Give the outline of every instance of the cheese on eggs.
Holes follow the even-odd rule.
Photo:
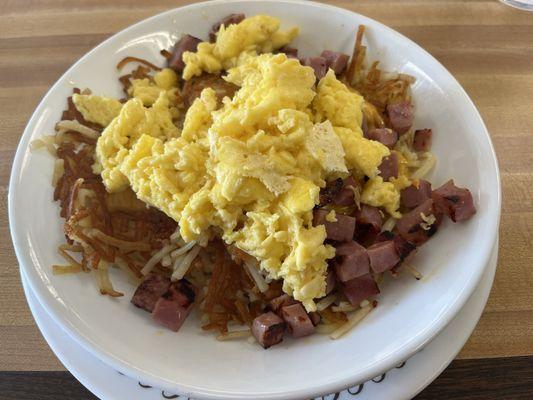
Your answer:
[[[354,169],[361,174],[373,177],[378,173],[378,167],[381,163],[382,159],[390,154],[389,149],[381,143],[364,138],[361,129],[363,115],[361,110],[364,101],[363,97],[351,91],[341,82],[335,76],[331,68],[318,84],[316,96],[313,101],[313,106],[316,121],[330,121],[342,143],[345,153],[346,163],[349,169]]]
[[[344,161],[345,153],[342,142],[334,131],[330,121],[325,121],[325,122],[315,124],[307,136],[306,145],[307,150],[318,160],[326,172],[331,173],[348,173],[348,170]]]

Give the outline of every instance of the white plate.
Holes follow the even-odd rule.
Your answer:
[[[216,1],[196,4],[164,13],[141,22],[112,37],[83,57],[49,91],[30,120],[18,149],[12,172],[9,194],[10,225],[18,259],[38,300],[56,322],[91,353],[122,372],[155,386],[201,398],[300,398],[322,393],[330,393],[347,387],[355,381],[362,382],[387,370],[412,355],[431,340],[458,312],[479,282],[496,237],[500,210],[500,190],[497,163],[487,131],[476,109],[457,81],[428,53],[398,33],[368,18],[340,9],[310,2],[274,1]],[[472,220],[458,225],[445,224],[433,240],[423,247],[415,262],[427,278],[420,282],[405,278],[384,285],[379,307],[354,330],[337,342],[318,335],[297,341],[288,340],[266,352],[256,345],[239,342],[219,342],[200,331],[197,320],[189,319],[178,335],[154,325],[148,315],[128,304],[133,288],[121,273],[111,276],[118,290],[125,292],[125,298],[115,300],[98,295],[93,281],[86,275],[54,276],[49,265],[61,262],[54,249],[63,239],[57,205],[52,202],[51,178],[53,161],[45,152],[31,153],[28,146],[31,140],[52,131],[74,83],[98,93],[120,96],[115,64],[127,54],[160,61],[159,50],[170,46],[184,31],[205,38],[210,23],[236,10],[249,14],[267,13],[280,17],[286,25],[299,25],[302,32],[295,45],[308,55],[325,48],[350,52],[357,24],[366,24],[370,59],[380,58],[385,69],[406,72],[418,78],[413,90],[417,111],[415,126],[434,128],[434,150],[440,161],[432,179],[438,185],[453,176],[459,185],[471,188],[479,212]]]
[[[477,323],[488,298],[493,280],[497,262],[498,246],[496,245],[488,265],[480,283],[468,301],[451,323],[432,341],[420,352],[386,373],[360,385],[356,385],[341,393],[336,398],[334,394],[325,396],[323,400],[385,400],[408,399],[414,396],[422,390],[441,373],[461,349]],[[40,305],[23,276],[24,289],[32,313],[44,337],[56,355],[64,365],[81,383],[102,400],[121,400],[125,399],[148,400],[161,400],[178,397],[173,394],[145,385],[118,373],[82,348],[55,323]]]

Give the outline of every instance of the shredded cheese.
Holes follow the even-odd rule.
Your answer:
[[[334,293],[321,299],[321,300],[317,302],[316,306],[318,311],[323,311],[336,301],[338,297],[336,293]]]
[[[77,132],[90,139],[97,140],[100,135],[99,132],[84,125],[75,120],[62,120],[57,123],[56,126],[57,129],[71,130]]]
[[[421,211],[420,215],[423,221],[420,225],[424,230],[428,231],[431,227],[436,221],[436,217],[435,216],[431,214],[428,216],[427,216],[422,212]]]
[[[374,308],[372,304],[368,304],[367,306],[363,307],[350,316],[348,317],[348,321],[342,325],[337,329],[331,333],[330,338],[333,339],[338,339],[349,331],[354,327]]]
[[[173,272],[171,279],[173,281],[179,280],[183,278],[187,272],[195,258],[196,258],[201,248],[200,246],[196,246],[186,254],[182,261]]]
[[[175,249],[175,244],[171,244],[164,246],[164,247],[154,254],[152,256],[141,270],[141,273],[145,276],[149,274],[153,269],[157,263],[161,261],[164,256],[169,253],[174,249]]]

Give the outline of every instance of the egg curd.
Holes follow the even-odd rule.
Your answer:
[[[295,27],[284,32],[279,30],[280,22],[277,18],[265,15],[257,15],[245,19],[238,24],[233,24],[226,27],[222,26],[217,34],[216,43],[203,42],[199,44],[196,52],[186,52],[182,55],[185,66],[182,77],[187,80],[194,76],[200,76],[202,72],[217,73],[223,70],[227,70],[240,64],[249,57],[253,57],[260,53],[270,53],[284,46],[297,36],[299,29]]]
[[[301,302],[309,312],[316,310],[315,299],[325,296],[325,277],[328,260],[335,255],[334,247],[323,243],[326,237],[324,226],[313,226],[313,208],[318,202],[319,190],[331,179],[347,177],[349,173],[370,177],[362,193],[362,202],[385,208],[390,214],[398,215],[399,189],[407,183],[401,175],[396,182],[384,182],[377,174],[382,158],[390,154],[389,149],[378,142],[365,139],[361,131],[363,98],[340,82],[331,70],[316,86],[314,71],[294,59],[271,52],[289,42],[297,34],[297,28],[281,33],[278,19],[266,16],[255,16],[220,30],[215,43],[201,43],[196,53],[185,53],[184,79],[203,73],[227,71],[223,79],[240,87],[232,99],[226,97],[219,105],[212,89],[206,88],[186,112],[182,130],[173,123],[179,112],[178,80],[172,70],[163,70],[150,79],[133,81],[130,94],[132,98],[122,105],[111,99],[77,95],[73,102],[86,119],[106,126],[97,143],[94,171],[100,173],[108,192],[120,192],[130,187],[142,201],[159,209],[178,222],[183,240],[206,244],[214,235],[255,257],[263,270],[271,279],[283,279],[283,290]]]

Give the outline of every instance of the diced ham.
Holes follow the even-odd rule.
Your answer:
[[[311,320],[307,314],[304,308],[301,304],[295,304],[291,305],[282,307],[282,319],[286,322],[288,331],[292,336],[296,338],[311,335],[314,331],[314,326]]]
[[[414,134],[413,149],[418,152],[427,151],[431,150],[432,140],[432,129],[422,129],[420,130],[416,130]]]
[[[419,246],[427,241],[432,236],[436,233],[438,227],[439,217],[438,213],[434,212],[432,199],[428,199],[417,207],[409,212],[403,215],[401,219],[396,224],[396,228],[399,234],[405,239],[415,245]],[[425,226],[425,222],[422,216],[423,214],[425,217],[436,216],[437,222],[429,226]]]
[[[336,257],[338,257],[350,255],[359,250],[360,250],[361,246],[356,242],[352,240],[350,241],[336,244],[335,247],[335,253]]]
[[[169,289],[171,282],[169,279],[160,275],[152,274],[147,277],[137,288],[131,300],[134,305],[147,311],[152,312],[159,298]]]
[[[390,178],[398,178],[398,170],[399,166],[398,157],[395,152],[391,152],[391,154],[383,159],[379,167],[378,166],[379,171],[379,175],[386,181],[390,180]]]
[[[320,225],[324,225],[327,221],[326,222],[326,217],[330,212],[329,210],[323,209],[315,209],[313,215],[313,225],[315,226]]]
[[[375,243],[383,242],[385,241],[394,240],[396,236],[393,232],[389,231],[381,231],[375,238]]]
[[[340,178],[336,179],[327,183],[325,188],[321,189],[319,195],[319,207],[324,206],[332,202],[334,197],[342,190],[343,186],[343,180]]]
[[[413,184],[406,188],[401,191],[401,205],[407,208],[412,208],[416,207],[432,197],[431,183],[425,180],[419,180],[417,185]]]
[[[211,42],[216,42],[216,36],[222,25],[223,25],[227,28],[230,24],[237,24],[241,22],[245,18],[245,14],[239,13],[233,13],[223,18],[219,21],[213,25],[209,33],[209,37]]]
[[[321,319],[321,317],[319,313],[317,312],[311,312],[308,314],[310,319],[314,326],[316,326],[320,323]]]
[[[366,225],[376,232],[380,231],[382,227],[382,217],[380,212],[378,208],[365,204],[361,204],[361,208],[355,212],[355,216],[357,225]]]
[[[321,54],[321,57],[325,59],[327,64],[327,67],[332,69],[336,75],[340,75],[345,69],[347,65],[349,58],[347,54],[342,53],[328,50],[324,50]]]
[[[354,205],[355,202],[354,191],[359,186],[355,179],[351,176],[350,176],[344,180],[341,190],[333,197],[332,201],[333,205],[346,206]]]
[[[239,88],[238,86],[224,80],[220,75],[204,73],[200,76],[193,77],[184,83],[181,95],[187,108],[193,103],[196,98],[200,97],[201,92],[208,87],[214,90],[216,95],[217,101],[220,102],[225,96],[232,98],[234,94]]]
[[[175,301],[182,306],[187,307],[193,304],[195,300],[196,296],[196,290],[190,282],[185,279],[180,280],[175,282],[172,282],[168,290],[162,296],[162,297]]]
[[[330,294],[335,288],[336,286],[336,277],[335,273],[333,269],[328,269],[328,272],[326,278],[326,295]]]
[[[349,241],[353,238],[355,227],[355,218],[347,215],[340,214],[336,214],[337,222],[330,222],[326,220],[326,217],[330,211],[322,209],[318,209],[314,211],[314,225],[324,225],[327,233],[327,238],[333,240],[341,242]]]
[[[416,246],[399,235],[396,235],[393,239],[395,246],[397,252],[400,258],[400,261],[406,261],[416,253]]]
[[[176,282],[172,282],[167,291],[158,299],[152,312],[153,319],[158,323],[174,331],[178,331],[191,311],[196,295],[196,289],[187,280],[183,279]]]
[[[368,274],[361,277],[359,277],[347,282],[343,286],[343,292],[346,297],[350,303],[354,306],[358,306],[362,301],[367,299],[372,296],[380,293],[378,286],[371,274]]]
[[[343,243],[336,247],[336,254],[338,257],[335,264],[335,273],[340,282],[345,282],[369,273],[369,260],[367,252],[365,248],[354,241]]]
[[[371,246],[367,250],[368,256],[370,261],[370,265],[373,271],[377,273],[381,273],[392,268],[401,261],[395,245],[394,241],[385,241],[383,242],[377,243]]]
[[[162,297],[160,297],[153,310],[152,314],[154,321],[168,328],[173,331],[178,331],[185,321],[191,310],[191,306],[186,307],[181,305],[176,301]]]
[[[311,67],[314,70],[317,80],[321,79],[326,75],[328,68],[326,59],[322,57],[308,57],[310,58],[306,58],[302,61],[302,65]]]
[[[354,236],[354,240],[361,245],[366,248],[375,243],[377,238],[381,235],[376,231],[369,225],[356,225],[356,231]]]
[[[281,53],[282,53],[286,54],[287,58],[293,58],[297,59],[298,57],[298,49],[291,47],[286,45],[286,46],[281,47],[278,51]]]
[[[365,134],[365,138],[379,142],[391,149],[394,147],[398,140],[398,133],[388,128],[376,128],[370,130]]]
[[[187,51],[195,52],[199,43],[201,43],[201,39],[199,39],[190,35],[186,34],[175,44],[172,54],[168,62],[168,66],[178,72],[181,72],[185,66],[182,57],[183,53]]]
[[[282,295],[277,297],[269,301],[268,306],[267,306],[269,310],[279,314],[281,312],[281,308],[288,305],[297,304],[298,302],[288,294],[284,294]]]
[[[413,108],[411,104],[407,102],[396,103],[398,104],[387,105],[386,109],[392,129],[396,131],[400,135],[406,133],[412,126],[414,117]]]
[[[389,241],[394,241],[396,249],[401,261],[407,260],[414,256],[416,252],[416,246],[403,238],[401,235],[397,235],[390,231],[383,231],[377,235],[374,243],[377,243]]]
[[[468,189],[456,187],[452,179],[439,188],[433,191],[432,197],[437,211],[441,212],[449,216],[453,222],[457,222],[469,219],[477,212],[473,202],[473,198],[471,193]]]
[[[257,341],[261,344],[262,347],[266,349],[276,344],[280,343],[283,339],[283,335],[285,331],[286,324],[278,315],[272,312],[268,312],[263,314],[262,314],[255,318],[252,324],[252,332]]]

